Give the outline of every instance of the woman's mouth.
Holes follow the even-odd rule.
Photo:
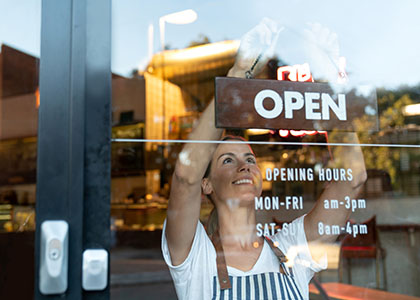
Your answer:
[[[240,179],[235,181],[232,183],[236,185],[245,184],[253,184],[253,181],[250,179]]]

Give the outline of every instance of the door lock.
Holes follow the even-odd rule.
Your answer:
[[[41,225],[40,263],[39,278],[39,288],[41,293],[46,295],[55,294],[62,294],[67,290],[68,264],[68,222],[61,220],[54,221],[44,221]]]

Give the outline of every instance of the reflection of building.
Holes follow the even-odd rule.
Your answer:
[[[191,125],[188,117],[203,110],[214,95],[214,76],[225,76],[233,64],[238,45],[234,40],[203,45],[180,50],[165,51],[157,54],[153,57],[144,75],[146,80],[146,138],[150,139],[183,138],[182,130]],[[178,123],[175,129],[173,123]]]
[[[26,205],[35,203],[36,149],[37,117],[38,59],[2,44],[0,56],[0,155],[0,200],[0,232],[4,230],[10,231],[19,229],[23,223],[27,228],[34,229],[34,209]]]
[[[0,167],[0,205],[4,204],[7,209],[11,209],[10,204],[19,205],[33,205],[35,201],[36,169],[37,157],[38,106],[43,104],[39,102],[38,79],[39,59],[8,46],[2,44],[0,56]],[[126,78],[112,74],[113,108],[112,114],[113,126],[113,136],[118,137],[125,137],[144,138],[145,106],[145,82],[143,77]],[[131,151],[127,158],[127,145],[118,145],[113,145],[113,178],[135,174],[144,180],[144,152],[141,144],[134,147],[135,161],[133,165]],[[0,207],[0,231],[4,229],[2,220],[7,222],[24,218],[22,223],[27,222],[15,205],[14,212],[3,214]],[[26,224],[26,229],[33,229],[33,213],[30,222]]]
[[[10,47],[3,45],[1,49],[1,68],[0,74],[1,86],[0,90],[1,95],[0,122],[0,139],[6,139],[20,137],[26,137],[35,136],[37,132],[37,123],[36,96],[38,85],[38,65],[40,60]]]

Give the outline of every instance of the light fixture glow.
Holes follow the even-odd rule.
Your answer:
[[[416,104],[414,104],[408,105],[403,107],[402,112],[404,116],[413,116],[420,115],[420,103]]]
[[[249,129],[247,130],[249,135],[259,135],[266,134],[270,133],[270,130],[266,129]]]
[[[181,11],[165,15],[159,18],[160,38],[161,45],[162,51],[164,50],[165,42],[165,23],[181,25],[188,24],[194,22],[197,18],[197,14],[194,10],[190,9],[189,9]]]
[[[194,10],[190,9],[189,9],[169,14],[161,17],[160,19],[165,22],[172,24],[182,25],[183,24],[188,24],[194,22],[197,18],[197,14]]]

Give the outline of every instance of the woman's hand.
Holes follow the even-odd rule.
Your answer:
[[[318,23],[308,24],[310,28],[304,30],[305,45],[304,50],[306,52],[312,72],[317,78],[321,78],[335,84],[340,79],[342,84],[346,78],[342,76],[347,76],[340,66],[340,54],[339,43],[337,34],[326,27]],[[342,72],[340,77],[339,78],[340,72]]]
[[[261,22],[242,37],[236,58],[235,64],[229,72],[227,76],[234,77],[238,77],[242,78],[246,77],[246,73],[250,70],[251,75],[255,75],[261,72],[261,71],[269,59],[273,56],[275,47],[280,33],[284,28],[279,26],[276,22],[265,17]]]

